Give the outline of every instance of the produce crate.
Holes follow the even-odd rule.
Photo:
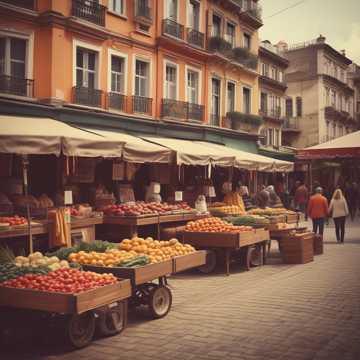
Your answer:
[[[297,214],[286,214],[286,222],[289,224],[294,224],[298,222],[299,222],[300,219],[299,214],[295,213]]]
[[[161,262],[147,265],[139,267],[130,268],[120,267],[104,267],[89,265],[82,265],[85,270],[93,271],[99,273],[111,273],[120,278],[125,278],[131,280],[132,286],[140,285],[153,280],[157,278],[171,274],[173,270],[173,262],[172,259]]]
[[[57,313],[72,314],[80,314],[99,307],[104,306],[119,300],[125,299],[131,296],[131,290],[130,281],[126,279],[118,282],[118,283],[101,287],[76,294],[49,292],[27,289],[23,289],[0,287],[0,306],[8,306],[17,308],[38,310]]]
[[[314,234],[310,232],[302,234],[297,234],[290,236],[282,238],[280,242],[281,251],[284,262],[290,264],[304,264],[313,261],[314,257],[314,247],[313,243],[314,239]]]
[[[173,272],[175,273],[190,269],[191,268],[195,268],[206,264],[206,259],[207,251],[203,250],[200,250],[193,253],[181,256],[175,257],[171,260],[173,260]]]
[[[274,215],[273,216],[269,216],[267,217],[269,220],[271,225],[272,224],[281,223],[285,223],[286,221],[286,216],[284,215]]]
[[[159,221],[159,217],[156,215],[150,215],[152,216],[139,217],[111,216],[105,216],[103,220],[104,225],[105,224],[111,224],[129,226],[137,226],[146,225],[157,224]]]
[[[323,236],[319,235],[314,235],[314,255],[319,255],[323,254]]]
[[[255,230],[257,240],[260,241],[265,241],[270,239],[270,234],[268,230],[260,228]]]

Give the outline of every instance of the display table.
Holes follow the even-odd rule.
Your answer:
[[[9,228],[8,230],[1,230],[0,233],[0,239],[7,239],[11,238],[29,236],[29,230],[28,225],[25,225],[25,226]],[[36,235],[47,234],[48,232],[48,224],[47,222],[39,223],[35,222],[31,225],[31,229],[32,235]]]

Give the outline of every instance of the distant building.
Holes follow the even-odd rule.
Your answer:
[[[354,116],[357,123],[357,126],[359,130],[360,128],[360,67],[356,64],[354,63],[350,65],[348,75],[350,85],[354,90]]]
[[[286,71],[285,80],[288,86],[286,105],[286,113],[287,121],[284,127],[286,131],[286,141],[289,145],[300,148],[311,146],[342,136],[357,129],[357,125],[354,115],[354,90],[351,86],[348,76],[349,66],[352,62],[346,55],[344,51],[339,52],[326,43],[326,37],[320,36],[316,40],[287,47],[286,44],[281,44],[285,57],[289,60],[290,64]]]

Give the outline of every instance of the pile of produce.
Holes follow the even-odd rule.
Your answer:
[[[68,257],[69,261],[81,264],[90,265],[110,267],[130,267],[143,266],[152,263],[156,263],[168,260],[174,257],[188,254],[194,252],[195,250],[191,245],[179,243],[177,239],[172,239],[168,241],[160,241],[149,238],[136,238],[130,239],[124,239],[121,243],[117,245],[117,249],[109,249],[105,252],[102,253],[93,251],[89,252],[82,251],[71,253]]]
[[[24,208],[28,205],[32,208],[41,209],[49,208],[50,207],[54,207],[54,204],[52,200],[45,194],[43,194],[37,198],[31,195],[27,195],[13,194],[11,197],[13,204],[16,206]]]
[[[216,208],[219,207],[228,206],[223,202],[212,202],[214,203],[210,203],[206,206],[208,206],[208,208],[214,208],[212,207]]]
[[[228,217],[223,220],[225,220],[233,224],[233,225],[242,226],[240,225],[247,226],[266,226],[270,224],[270,222],[268,218],[258,215],[241,215],[243,216],[232,217]]]
[[[23,217],[15,215],[16,216],[6,217],[0,217],[0,229],[3,228],[7,228],[13,226],[22,226],[28,224],[27,219]]]
[[[292,211],[288,210],[284,208],[271,208],[267,207],[263,209],[259,208],[256,208],[248,211],[248,214],[252,215],[269,216],[288,215],[295,215],[296,213]]]
[[[186,212],[193,210],[188,204],[184,202],[171,205],[166,203],[157,203],[155,202],[147,203],[140,201],[132,204],[109,205],[103,209],[104,214],[111,216],[130,216],[153,215],[164,214],[173,212],[177,212],[181,211]]]
[[[77,269],[72,269],[61,269],[45,274],[28,274],[17,277],[13,279],[4,281],[1,285],[7,287],[25,289],[30,289],[42,291],[64,293],[78,293],[107,285],[114,284],[117,282],[117,278],[111,274],[98,274],[93,272],[81,271]]]
[[[49,257],[45,256],[40,252],[36,252],[31,254],[27,257],[23,256],[18,256],[14,259],[16,267],[30,267],[34,268],[41,267],[47,267],[50,271],[54,271],[63,268],[69,268],[69,263],[65,260],[60,260],[58,257],[54,256]]]
[[[9,280],[28,274],[37,274],[46,275],[50,270],[48,267],[44,266],[32,266],[20,267],[14,264],[15,263],[8,263],[0,264],[0,283]]]
[[[238,233],[252,230],[252,227],[248,226],[236,226],[220,219],[216,217],[212,217],[189,222],[186,226],[185,231],[194,232],[210,232],[231,233]]]
[[[223,217],[224,216],[232,216],[244,214],[244,212],[239,206],[233,205],[229,205],[231,206],[212,207],[209,210],[212,215],[215,216]]]

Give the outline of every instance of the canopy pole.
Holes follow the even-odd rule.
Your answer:
[[[26,199],[28,196],[28,167],[29,163],[27,155],[23,155],[22,159],[23,173],[24,195],[25,193]],[[31,218],[29,201],[26,201],[26,211],[28,224],[29,242],[29,250],[30,254],[32,254],[34,249],[33,248],[33,239],[32,235]]]

